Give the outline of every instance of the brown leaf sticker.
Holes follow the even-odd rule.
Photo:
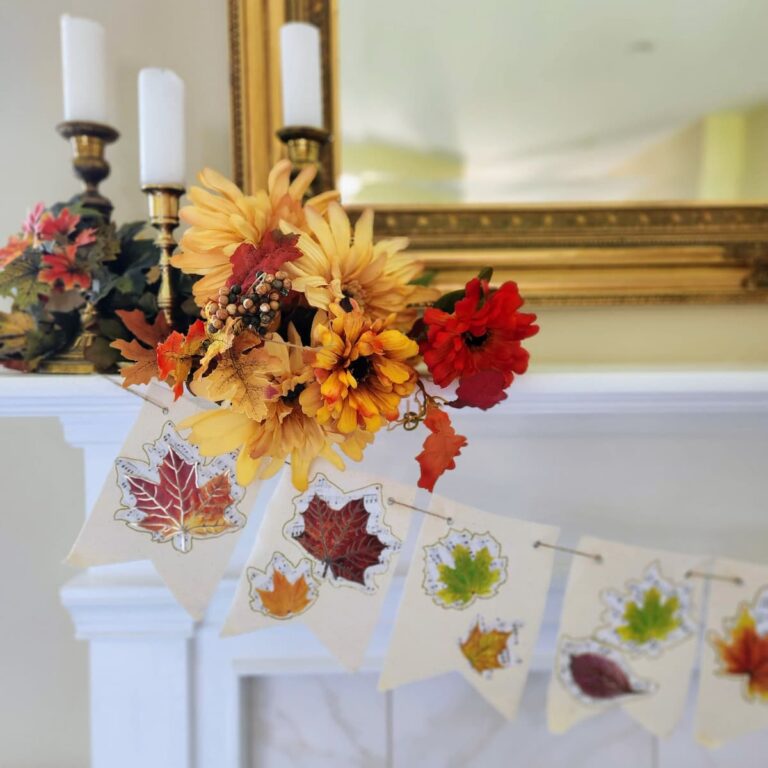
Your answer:
[[[193,539],[211,538],[241,528],[246,520],[236,507],[245,492],[235,481],[234,454],[227,454],[205,464],[194,446],[183,439],[169,421],[157,442],[145,446],[149,464],[121,456],[116,462],[117,481],[122,493],[123,508],[115,514],[115,519],[126,523],[131,529],[150,533],[153,541],[161,543],[170,541],[177,551],[185,553],[190,551]]]
[[[334,580],[360,585],[369,590],[375,589],[374,575],[386,571],[391,554],[399,549],[400,543],[384,523],[380,487],[371,486],[349,495],[334,486],[323,475],[316,475],[306,492],[295,501],[299,517],[291,526],[289,533],[298,544],[321,564],[319,576],[329,576]]]
[[[513,663],[520,663],[520,658],[513,659],[508,645],[517,643],[517,637],[519,629],[522,625],[518,622],[510,624],[498,620],[487,629],[482,618],[478,617],[467,635],[459,644],[460,650],[471,666],[476,672],[489,676],[495,670],[505,669]]]
[[[632,672],[623,656],[616,650],[591,639],[576,641],[565,638],[561,645],[558,662],[558,670],[560,679],[575,697],[585,703],[604,702],[632,695],[653,692],[656,687],[654,683],[637,678]]]
[[[249,568],[247,574],[250,586],[251,608],[275,619],[287,619],[304,612],[317,598],[317,584],[311,573],[311,560],[303,559],[298,566],[294,566],[280,554],[276,552],[265,571],[261,571],[255,568]]]

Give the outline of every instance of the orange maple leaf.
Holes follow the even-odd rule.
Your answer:
[[[505,668],[503,655],[507,650],[507,643],[512,632],[498,629],[484,630],[479,620],[470,632],[466,640],[460,643],[460,649],[475,671],[482,673]]]
[[[746,680],[746,694],[748,698],[758,697],[768,701],[768,635],[758,635],[755,621],[747,606],[742,606],[736,622],[726,631],[726,636],[722,637],[713,634],[710,639],[718,655],[721,666],[719,673],[725,675],[744,676]]]
[[[119,350],[124,359],[135,362],[134,365],[124,367],[121,371],[123,378],[123,386],[127,387],[134,384],[146,384],[159,375],[157,363],[156,346],[166,338],[170,331],[169,327],[162,312],[158,313],[153,323],[148,322],[142,310],[136,309],[131,311],[123,310],[115,311],[127,329],[136,337],[129,341],[121,339],[114,340],[109,346]],[[144,346],[138,342],[143,342],[149,346]]]
[[[206,337],[205,326],[202,320],[198,320],[190,326],[187,336],[175,330],[161,343],[157,345],[157,355],[158,377],[163,380],[172,379],[173,385],[174,399],[178,399],[182,395],[184,385],[192,369],[193,356],[200,351],[202,344]]]
[[[467,445],[467,439],[463,436],[457,434],[453,428],[449,417],[444,411],[430,403],[427,407],[427,413],[424,423],[431,433],[425,440],[422,451],[416,458],[421,468],[418,486],[426,489],[431,492],[437,480],[445,471],[456,468],[454,459],[461,453],[461,448]]]
[[[282,618],[302,612],[312,601],[309,595],[309,586],[304,576],[300,575],[292,584],[283,573],[276,569],[273,573],[273,587],[271,591],[260,589],[256,590],[266,611],[273,617]]]

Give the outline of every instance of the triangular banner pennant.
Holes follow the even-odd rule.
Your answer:
[[[515,718],[540,627],[552,570],[553,550],[539,545],[556,543],[558,528],[494,515],[434,495],[420,530],[378,687],[383,690],[457,670],[498,710],[509,719]]]
[[[553,673],[549,685],[547,709],[550,731],[558,733],[564,732],[580,721],[599,714],[609,708],[620,707],[657,737],[669,734],[682,715],[698,644],[704,579],[694,577],[706,568],[707,560],[699,557],[641,548],[584,536],[576,550],[599,557],[574,556],[564,600]]]
[[[255,503],[259,484],[255,482],[246,488],[236,482],[235,472],[236,452],[203,458],[196,447],[185,439],[177,425],[200,409],[185,396],[173,403],[171,389],[162,385],[149,385],[147,400],[124,443],[102,488],[101,492],[68,557],[69,564],[80,567],[147,559],[151,561],[178,601],[196,619],[201,618],[223,575],[238,538]]]
[[[352,471],[340,472],[325,461],[314,464],[306,491],[300,492],[292,485],[290,472],[284,471],[277,488],[269,503],[247,566],[240,577],[234,601],[223,629],[222,635],[233,635],[294,621],[304,622],[347,669],[355,670],[361,665],[395,569],[401,545],[407,534],[411,514],[407,507],[412,503],[416,490],[374,476]],[[396,499],[403,504],[390,504],[389,499]]]
[[[702,656],[695,726],[696,740],[709,747],[714,747],[750,732],[768,728],[768,566],[720,558],[712,566],[706,629]]]

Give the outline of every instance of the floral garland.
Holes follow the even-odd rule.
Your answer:
[[[68,348],[82,330],[81,309],[86,300],[95,305],[95,318],[90,328],[95,337],[84,353],[99,371],[113,370],[121,357],[119,348],[111,348],[112,341],[129,339],[134,332],[122,320],[122,313],[153,317],[157,312],[156,294],[159,283],[158,252],[150,238],[139,236],[146,227],[144,222],[131,223],[117,228],[98,212],[74,203],[59,203],[48,208],[39,202],[27,216],[19,233],[12,235],[0,250],[0,296],[12,298],[11,312],[0,312],[0,362],[4,367],[33,372],[42,361]],[[189,297],[192,291],[185,279],[180,288]],[[184,320],[183,327],[189,326],[190,318]]]
[[[413,429],[423,422],[429,433],[417,458],[421,469],[419,486],[432,490],[438,477],[453,466],[467,439],[454,431],[448,413],[450,408],[490,408],[504,399],[514,376],[527,370],[528,354],[520,343],[538,331],[533,314],[520,312],[523,301],[513,281],[491,289],[489,269],[468,283],[464,289],[443,295],[425,284],[423,265],[406,253],[407,239],[373,240],[373,211],[365,210],[353,226],[333,191],[301,203],[315,172],[305,168],[292,183],[290,162],[280,161],[271,172],[267,190],[248,195],[210,168],[199,174],[203,187],[189,190],[192,205],[182,209],[181,217],[189,226],[171,263],[186,273],[197,276],[191,290],[203,316],[184,333],[176,331],[152,346],[152,329],[144,329],[148,345],[128,356],[135,364],[125,369],[125,384],[146,383],[154,376],[171,384],[178,398],[186,385],[193,394],[220,405],[195,416],[183,424],[204,456],[238,450],[237,471],[239,484],[273,475],[289,460],[295,487],[305,491],[311,463],[320,456],[343,469],[341,454],[358,461],[381,427]]]

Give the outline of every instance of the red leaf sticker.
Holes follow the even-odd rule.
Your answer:
[[[194,538],[203,539],[213,537],[242,528],[246,519],[236,508],[245,491],[235,482],[234,454],[225,454],[204,465],[196,448],[178,435],[172,424],[168,423],[161,437],[154,443],[144,446],[150,464],[121,457],[116,462],[117,480],[122,492],[122,503],[124,507],[115,514],[115,519],[125,522],[134,530],[150,533],[154,542],[171,542],[178,552],[189,552]]]
[[[421,467],[421,471],[418,486],[426,489],[431,492],[438,478],[446,471],[455,468],[455,458],[461,453],[461,448],[467,445],[467,439],[463,436],[456,433],[447,414],[439,408],[430,404],[427,408],[427,414],[424,423],[431,433],[425,440],[422,451],[416,458]]]
[[[398,549],[400,544],[382,520],[383,508],[378,487],[364,489],[351,496],[339,491],[323,475],[317,475],[301,498],[307,499],[305,508],[298,504],[299,520],[294,523],[290,532],[291,537],[323,566],[319,575],[358,584],[370,590],[376,589],[372,576],[387,569],[390,555]]]
[[[456,392],[456,399],[449,403],[452,407],[460,408],[467,407],[474,407],[487,410],[507,398],[505,390],[511,382],[511,378],[500,371],[494,370],[484,370],[461,379]]]

